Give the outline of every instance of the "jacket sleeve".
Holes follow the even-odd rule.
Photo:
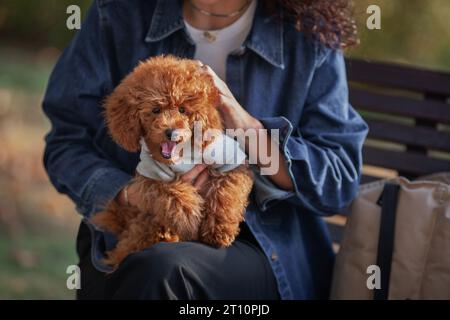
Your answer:
[[[95,1],[88,13],[82,26],[68,47],[64,51],[51,75],[43,103],[43,109],[51,123],[51,129],[46,138],[46,144],[44,154],[44,164],[51,181],[59,192],[66,194],[75,202],[78,211],[85,216],[89,216],[103,206],[107,201],[115,196],[132,177],[103,154],[94,144],[94,137],[103,120],[101,114],[101,101],[107,91],[111,89],[110,72],[108,68],[108,58],[102,45],[102,19],[99,8],[99,2]]]
[[[294,191],[290,192],[279,189],[266,177],[258,175],[255,182],[255,193],[256,201],[261,210],[265,210],[277,201],[284,200],[303,207],[318,214],[331,214],[339,212],[351,202],[357,192],[360,179],[362,163],[362,146],[368,130],[366,124],[348,102],[348,90],[344,60],[341,51],[327,49],[317,64],[301,118],[298,124],[293,124],[286,117],[276,117],[260,119],[266,129],[279,129],[280,136],[279,140],[280,150],[284,155],[287,167],[294,186]]]

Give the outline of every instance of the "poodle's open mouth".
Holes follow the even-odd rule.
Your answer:
[[[171,159],[172,155],[173,152],[177,145],[177,142],[175,141],[165,141],[160,144],[161,152],[162,157],[166,159]]]

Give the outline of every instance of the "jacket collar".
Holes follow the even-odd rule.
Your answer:
[[[244,43],[244,47],[253,51],[266,61],[275,66],[280,68],[284,68],[283,51],[283,24],[274,17],[267,14],[262,0],[257,0],[258,2],[252,28],[248,37]],[[185,28],[182,12],[182,0],[158,0],[152,18],[150,27],[145,39],[146,42],[155,42],[160,41],[168,37],[177,31]],[[187,37],[189,42],[192,43],[191,39]]]

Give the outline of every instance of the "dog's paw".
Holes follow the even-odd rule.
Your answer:
[[[202,226],[200,233],[200,239],[202,242],[215,247],[221,248],[230,246],[233,242],[239,232],[239,228],[233,228],[229,226],[217,225],[214,228]]]
[[[157,233],[157,241],[154,242],[178,242],[180,241],[180,237],[179,236],[172,233],[173,232],[167,231],[162,230]]]

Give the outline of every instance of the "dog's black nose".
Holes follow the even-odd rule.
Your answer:
[[[166,137],[170,140],[171,140],[173,131],[175,130],[171,129],[166,129],[165,131]]]

